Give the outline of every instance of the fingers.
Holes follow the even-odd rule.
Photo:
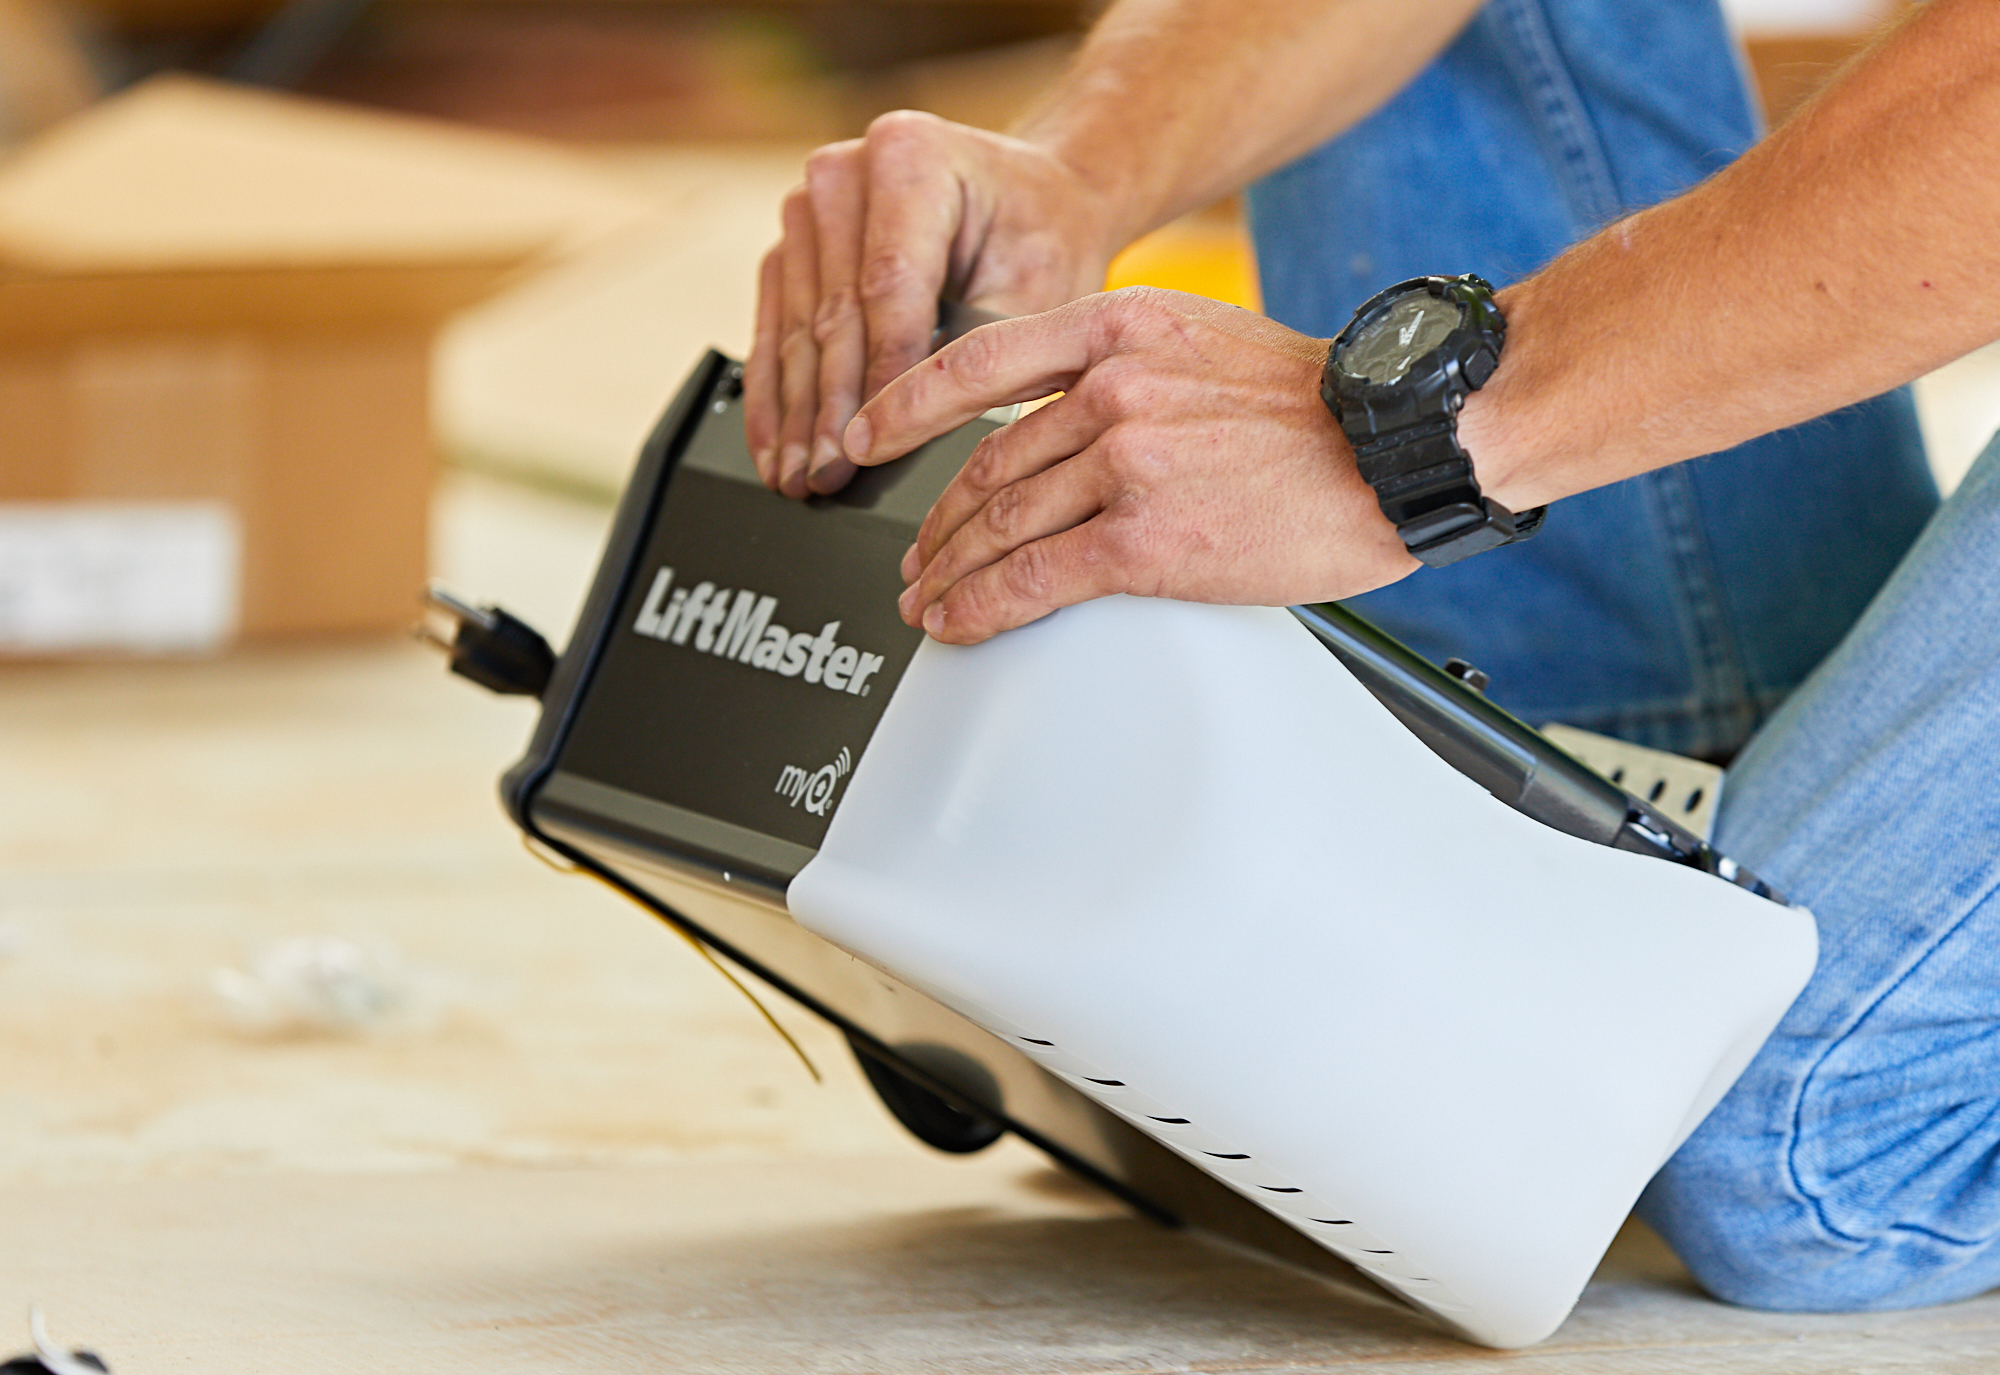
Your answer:
[[[906,582],[913,582],[966,522],[982,512],[1012,484],[1036,475],[1082,452],[1103,431],[1102,421],[1079,395],[1071,394],[987,435],[931,507],[901,568]]]
[[[859,289],[866,321],[867,359],[862,395],[869,396],[928,354],[937,316],[937,301],[949,288],[953,253],[963,228],[965,191],[941,136],[947,127],[934,116],[901,110],[879,118],[871,125],[863,154],[869,190],[867,219],[861,242]]]
[[[903,112],[878,119],[866,138],[826,146],[809,158],[805,185],[788,196],[783,208],[783,240],[760,277],[758,344],[746,369],[746,436],[765,482],[791,497],[836,491],[854,474],[841,437],[861,402],[880,382],[928,353],[939,295],[947,283],[964,200],[948,148],[950,126],[932,116]]]
[[[831,492],[843,485],[855,472],[841,448],[840,437],[860,403],[866,355],[865,327],[860,305],[858,280],[867,196],[861,173],[859,139],[821,148],[808,160],[806,184],[817,246],[818,298],[814,312],[814,337],[818,352],[817,395],[806,484],[812,492]]]
[[[760,264],[756,325],[753,345],[744,367],[744,408],[746,440],[760,478],[770,489],[778,487],[777,440],[781,416],[779,388],[783,258],[781,245],[768,250]]]
[[[818,244],[809,196],[802,186],[790,194],[784,203],[781,284],[783,303],[778,354],[781,417],[777,437],[778,490],[796,499],[806,495],[806,477],[819,380],[819,351],[812,327],[818,299]]]
[[[1034,399],[1068,388],[1101,357],[1103,331],[1098,326],[1102,310],[1097,296],[1041,314],[982,326],[893,380],[864,405],[845,436],[846,451],[855,462],[866,465],[889,461],[997,406]]]
[[[909,623],[918,624],[927,607],[960,581],[1004,559],[1023,546],[1077,526],[1097,515],[1104,505],[1104,492],[1088,463],[1066,463],[1001,487],[945,540],[899,600],[899,609]]]
[[[780,248],[761,268],[757,337],[745,374],[745,434],[764,482],[793,497],[836,491],[854,474],[843,436],[862,402],[928,354],[941,295],[1022,310],[1040,310],[1095,282],[1073,242],[1095,243],[1103,217],[1088,186],[1059,159],[1028,144],[909,110],[878,117],[863,139],[823,147],[808,160],[806,184],[786,199]]]
[[[964,577],[923,611],[922,626],[931,637],[948,643],[971,644],[1035,620],[1061,607],[1129,590],[1127,574],[1107,548],[1105,530],[1113,518],[1109,513],[1060,532],[1018,547],[1004,558]]]

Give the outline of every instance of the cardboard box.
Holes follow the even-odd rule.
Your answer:
[[[176,78],[151,82],[57,127],[0,170],[0,649],[210,648],[236,635],[385,629],[408,623],[424,581],[432,457],[428,398],[431,340],[442,321],[532,263],[632,222],[649,208],[643,197],[570,154],[531,142]]]

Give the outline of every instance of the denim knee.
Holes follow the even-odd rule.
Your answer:
[[[1843,1249],[1811,1236],[1795,1206],[1746,1210],[1701,1191],[1686,1191],[1664,1173],[1650,1185],[1640,1204],[1639,1215],[1665,1239],[1703,1290],[1719,1300],[1745,1307],[1773,1311],[1836,1311],[1877,1306],[1854,1300],[1853,1285],[1837,1274],[1848,1256]]]
[[[1653,1181],[1641,1203],[1641,1215],[1667,1239],[1705,1288],[1728,1301],[1758,1308],[1831,1311],[1903,1308],[1950,1301],[2000,1285],[2000,979],[1995,973],[2000,918],[1989,871],[1954,903],[1946,885],[1945,919],[1925,921],[1918,911],[1877,908],[1864,944],[1904,954],[1882,965],[1887,978],[1846,991],[1845,1016],[1826,989],[1810,989],[1730,1094]],[[1839,973],[1838,963],[1822,965],[1822,976]]]
[[[1685,1187],[1685,1179],[1663,1171],[1641,1200],[1640,1215],[1668,1242],[1704,1291],[1725,1302],[1761,1310],[1803,1312],[1859,1312],[1921,1307],[1969,1297],[2000,1284],[1993,1247],[1983,1243],[1958,1243],[1934,1233],[1920,1223],[1885,1225],[1868,1238],[1843,1237],[1824,1228],[1810,1203],[1793,1199],[1763,1204]]]

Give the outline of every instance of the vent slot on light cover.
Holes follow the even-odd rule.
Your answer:
[[[1126,1079],[1101,1072],[1079,1070],[1076,1061],[1047,1039],[1016,1035],[1012,1039],[1056,1076],[1123,1118],[1209,1175],[1346,1260],[1400,1297],[1447,1319],[1471,1310],[1412,1260],[1370,1234],[1352,1218],[1330,1214],[1323,1203],[1290,1184],[1256,1165],[1252,1154],[1233,1150],[1207,1138],[1191,1120],[1168,1111],[1145,1111],[1137,1105],[1149,1106]]]

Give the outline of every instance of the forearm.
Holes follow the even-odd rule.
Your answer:
[[[1687,195],[1616,224],[1501,296],[1510,330],[1502,367],[1466,407],[1460,433],[1488,491],[1516,510],[1732,445],[1885,391],[2000,336],[2000,7],[1988,0],[1933,0],[1808,109],[1724,172]]]
[[[1120,0],[1095,27],[1071,69],[1015,132],[1053,151],[1107,198],[1114,250],[1146,230],[1231,193],[1337,134],[1387,100],[1449,42],[1479,6],[1477,0]]]

